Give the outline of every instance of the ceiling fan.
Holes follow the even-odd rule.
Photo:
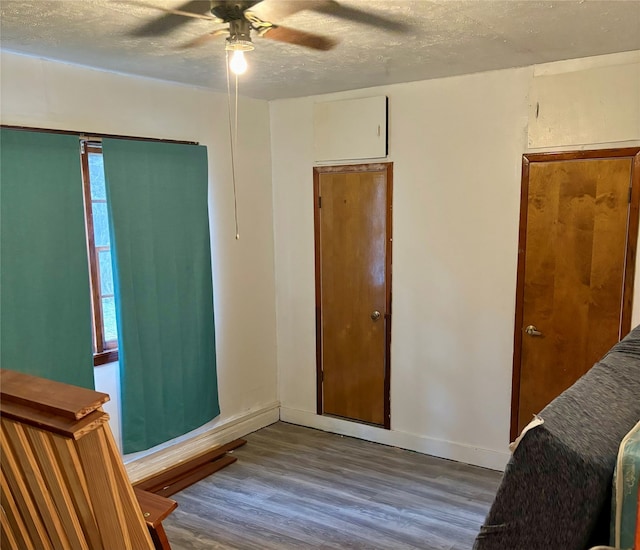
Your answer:
[[[150,6],[166,13],[133,30],[130,34],[137,37],[159,36],[170,33],[183,25],[191,18],[205,19],[217,24],[228,24],[227,27],[216,29],[184,44],[185,48],[200,46],[217,37],[227,35],[225,49],[234,53],[230,62],[230,68],[239,75],[246,68],[243,52],[253,50],[252,32],[260,37],[322,51],[330,50],[338,44],[337,40],[327,36],[282,26],[259,17],[252,9],[259,4],[259,13],[266,13],[270,20],[279,20],[294,13],[304,10],[310,10],[361,23],[394,31],[404,31],[407,27],[402,23],[376,14],[339,4],[336,0],[190,0],[174,8],[162,7],[140,2],[134,3]]]
[[[217,28],[184,44],[185,48],[200,46],[218,37],[227,35],[225,49],[233,54],[227,65],[237,75],[243,73],[247,66],[243,52],[253,50],[252,33],[260,37],[321,51],[331,50],[339,41],[328,36],[283,26],[274,22],[300,11],[310,10],[363,24],[396,32],[405,32],[409,27],[401,22],[368,11],[346,6],[334,0],[190,0],[174,8],[169,8],[151,4],[147,1],[125,0],[132,4],[142,5],[160,10],[165,13],[128,33],[135,37],[146,37],[166,35],[185,25],[192,18],[204,19],[216,24],[224,24],[229,26]],[[232,177],[234,200],[236,239],[239,239],[235,168],[235,154],[238,131],[238,80],[236,76],[235,135],[232,130],[231,111],[231,93],[229,87],[229,74],[227,70],[227,83],[229,107],[229,125]],[[257,6],[257,13],[252,11]]]

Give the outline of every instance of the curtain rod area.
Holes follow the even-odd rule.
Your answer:
[[[109,134],[81,131],[66,130],[20,126],[1,124],[0,127],[10,129],[17,130],[41,132],[53,133],[71,135],[77,135],[80,139],[95,140],[104,138],[123,139],[143,141],[193,145],[199,145],[199,142],[144,137]]]

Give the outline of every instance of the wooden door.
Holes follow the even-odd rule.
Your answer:
[[[629,331],[638,219],[638,176],[640,169],[638,148],[616,150],[526,155],[523,160],[523,169],[512,405],[511,438],[515,437],[533,416],[581,376]]]
[[[382,426],[389,428],[389,360],[391,303],[390,296],[392,163],[369,165],[319,167],[314,169],[315,207],[316,285],[317,353],[318,383],[318,414],[328,414]]]

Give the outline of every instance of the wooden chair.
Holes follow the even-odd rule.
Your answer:
[[[102,405],[110,399],[106,394],[6,370],[0,370],[1,452],[0,467],[1,509],[0,513],[1,545],[3,549],[123,550],[170,549],[161,522],[177,505],[175,501],[132,488],[108,424],[109,415],[102,410]]]

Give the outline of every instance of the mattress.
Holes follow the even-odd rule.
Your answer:
[[[620,444],[613,481],[612,523],[611,536],[611,544],[620,549],[633,548],[636,531],[640,526],[637,526],[640,472],[640,421],[625,437]]]
[[[582,550],[598,545],[606,545],[610,540],[611,503],[612,479],[621,442],[640,418],[640,325],[613,348],[586,374],[539,413],[539,421],[526,432],[514,449],[494,501],[474,544],[474,550]],[[623,477],[628,468],[622,466],[621,471]]]

